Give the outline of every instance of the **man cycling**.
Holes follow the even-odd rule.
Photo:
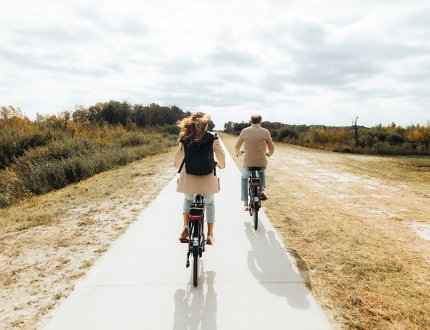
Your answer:
[[[267,199],[265,173],[265,169],[267,165],[267,160],[266,156],[268,157],[272,155],[274,151],[274,145],[269,131],[261,126],[262,117],[259,115],[251,115],[251,121],[252,125],[242,130],[236,143],[235,147],[236,157],[240,156],[241,152],[240,150],[243,143],[244,146],[244,157],[241,181],[241,199],[244,203],[244,208],[246,212],[248,209],[248,202],[247,181],[251,172],[249,167],[260,167],[263,169],[259,173],[262,186],[262,190],[260,198],[263,200]]]

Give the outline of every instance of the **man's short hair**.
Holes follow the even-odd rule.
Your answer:
[[[261,123],[262,119],[261,115],[252,115],[251,118],[251,122],[252,124],[256,124]]]

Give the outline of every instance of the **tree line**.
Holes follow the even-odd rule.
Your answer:
[[[380,124],[372,127],[359,126],[355,124],[348,126],[339,127],[319,125],[293,125],[276,122],[270,122],[266,121],[261,124],[270,131],[274,140],[280,142],[289,143],[306,147],[330,150],[338,152],[374,154],[393,155],[430,155],[430,122],[425,125],[415,124],[403,127],[394,123],[384,126]],[[251,125],[251,122],[234,122],[230,121],[224,124],[224,132],[240,135],[241,130]]]

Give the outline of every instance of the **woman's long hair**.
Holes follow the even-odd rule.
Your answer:
[[[204,137],[207,129],[208,123],[211,121],[210,116],[202,112],[192,113],[189,117],[183,119],[177,122],[178,127],[179,126],[180,130],[178,142],[186,141],[189,146],[195,143],[200,143]]]

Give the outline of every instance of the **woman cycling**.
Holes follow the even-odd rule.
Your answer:
[[[220,191],[219,178],[215,175],[215,171],[208,173],[208,166],[211,166],[215,170],[215,164],[220,168],[225,168],[225,156],[218,139],[216,135],[207,132],[208,125],[210,121],[210,116],[201,112],[197,112],[177,123],[180,129],[178,141],[179,143],[175,156],[175,167],[179,168],[180,174],[177,183],[177,191],[184,193],[183,216],[183,224],[184,226],[179,238],[181,242],[188,242],[188,227],[189,209],[191,204],[194,200],[194,194],[203,194],[205,199],[206,213],[206,217],[208,225],[208,234],[206,244],[212,245],[214,241],[214,237],[213,233],[215,218],[215,211],[214,194]],[[215,155],[217,163],[213,164],[214,156]],[[208,158],[212,163],[208,164]],[[205,155],[208,151],[210,155]]]

